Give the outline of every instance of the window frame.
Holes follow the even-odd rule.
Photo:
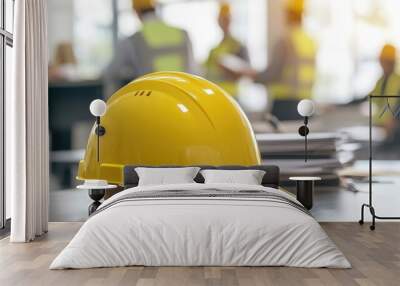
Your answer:
[[[6,54],[7,46],[13,48],[13,32],[7,31],[6,22],[8,17],[14,17],[15,0],[0,0],[1,9],[0,11],[1,15],[0,28],[0,94],[0,119],[1,117],[0,126],[0,236],[5,232],[9,231],[10,224],[6,217],[6,207],[5,172],[5,111],[6,83],[6,60],[7,56]],[[12,14],[7,16],[6,6],[6,1],[11,1],[12,9]]]

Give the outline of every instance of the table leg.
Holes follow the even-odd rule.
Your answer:
[[[92,189],[88,190],[89,197],[94,201],[90,206],[89,204],[88,210],[89,216],[94,212],[95,212],[97,208],[101,205],[100,200],[104,197],[105,191],[104,189]]]
[[[314,181],[297,181],[297,200],[303,204],[306,209],[310,210],[313,206],[313,201],[314,185]]]

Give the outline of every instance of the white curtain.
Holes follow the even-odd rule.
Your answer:
[[[48,228],[48,182],[49,174],[48,147],[48,97],[47,90],[48,86],[47,73],[48,52],[47,43],[47,10],[46,6],[47,0],[15,0],[14,50],[13,92],[6,100],[6,162],[7,166],[6,175],[6,187],[11,189],[11,233],[10,242],[26,242],[30,241],[46,232]]]

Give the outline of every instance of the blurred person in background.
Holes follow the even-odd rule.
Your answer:
[[[228,70],[221,65],[221,57],[228,55],[234,56],[248,63],[249,61],[247,49],[243,44],[232,35],[230,29],[232,17],[231,12],[231,8],[229,4],[225,2],[221,3],[218,18],[218,23],[223,33],[223,37],[220,43],[210,51],[208,58],[205,64],[206,72],[206,78],[214,82],[219,85],[231,95],[234,97],[238,95],[238,87],[237,78]]]
[[[272,52],[270,64],[266,70],[259,72],[250,69],[241,71],[240,75],[252,77],[256,82],[266,84],[272,105],[271,113],[280,120],[296,120],[300,118],[297,112],[297,105],[300,100],[305,99],[311,99],[315,76],[315,66],[316,46],[314,41],[302,27],[304,4],[304,0],[288,0],[285,4],[285,16],[288,30],[279,40]]]
[[[396,95],[400,96],[400,75],[395,72],[396,64],[396,48],[390,44],[383,45],[380,55],[379,60],[382,70],[382,75],[377,82],[374,89],[371,93],[371,95]],[[384,144],[386,146],[397,146],[400,142],[400,127],[398,121],[399,114],[395,114],[399,111],[400,105],[400,100],[392,98],[387,100],[381,99],[373,101],[377,106],[377,111],[374,116],[374,124],[384,127],[387,134],[387,138]]]
[[[181,71],[191,73],[197,73],[196,65],[193,54],[191,41],[186,31],[167,24],[156,15],[156,0],[132,0],[132,6],[142,23],[141,29],[131,36],[123,40],[118,44],[114,53],[114,57],[104,72],[105,96],[110,97],[117,90],[129,82],[136,78],[149,73],[157,71]]]
[[[49,65],[48,76],[50,81],[70,81],[78,79],[77,66],[77,62],[73,48],[72,43],[68,42],[64,42],[57,45],[55,53],[54,61]]]

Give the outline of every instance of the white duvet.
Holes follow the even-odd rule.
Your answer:
[[[100,206],[103,210],[88,219],[68,245],[51,264],[50,269],[108,267],[135,265],[157,266],[268,266],[318,267],[349,268],[350,264],[313,217],[290,205],[254,198],[177,198],[160,198],[115,202],[118,198],[134,192],[174,190],[202,190],[211,188],[223,191],[260,190],[274,193],[296,201],[291,195],[275,189],[251,185],[211,184],[186,184],[184,185],[172,185],[137,187],[125,190],[107,200]]]

